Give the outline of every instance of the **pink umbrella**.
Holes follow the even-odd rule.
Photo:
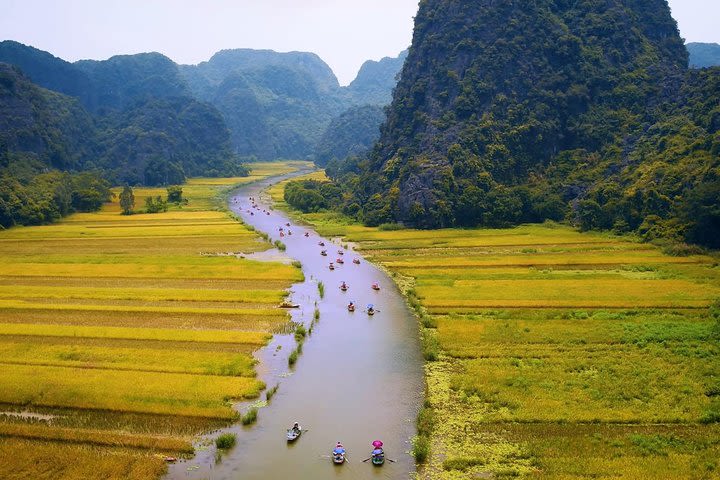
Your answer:
[[[372,442],[372,446],[376,448],[379,448],[383,446],[383,442],[379,440],[376,440]]]

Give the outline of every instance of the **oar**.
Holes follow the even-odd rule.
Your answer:
[[[373,457],[369,457],[369,458],[362,460],[363,463],[368,461]]]

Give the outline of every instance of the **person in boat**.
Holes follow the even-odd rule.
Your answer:
[[[384,456],[384,452],[382,448],[378,447],[377,447],[373,449],[371,453],[373,459],[378,459],[383,457]]]
[[[348,289],[348,287],[345,281],[342,281],[340,288],[344,290]]]
[[[301,430],[301,428],[298,422],[295,422],[291,430],[296,434],[300,434]]]
[[[373,314],[375,313],[375,310],[373,305],[371,303],[367,308],[367,312],[372,315]]]
[[[350,301],[348,305],[348,310],[352,310],[351,311],[355,309],[355,305],[354,302]]]
[[[333,449],[333,454],[340,455],[344,455],[346,452],[344,446],[338,441],[336,445],[334,451]]]

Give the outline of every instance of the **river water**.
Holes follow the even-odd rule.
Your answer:
[[[229,207],[246,222],[285,244],[287,257],[301,262],[306,281],[292,286],[291,301],[302,307],[291,311],[294,321],[310,326],[316,302],[321,318],[305,342],[295,367],[288,367],[287,357],[296,344],[291,335],[276,335],[269,345],[257,352],[259,377],[270,387],[280,385],[269,406],[260,409],[257,424],[250,427],[234,426],[225,430],[237,433],[237,446],[216,460],[213,447],[200,448],[194,459],[170,466],[169,479],[278,479],[292,477],[303,479],[407,479],[415,472],[414,460],[408,453],[415,430],[414,422],[423,394],[423,363],[416,321],[392,280],[350,248],[344,251],[345,264],[332,271],[327,267],[339,257],[340,242],[320,237],[311,229],[296,225],[281,212],[271,211],[267,200],[260,199],[262,190],[292,175],[272,178],[243,187],[232,196]],[[372,449],[371,442],[377,439],[384,441],[387,461],[382,467],[375,467],[369,462],[363,463]],[[348,463],[340,466],[333,465],[328,455],[338,440],[347,448]],[[286,441],[285,431],[297,420],[307,432],[291,445]],[[363,311],[368,304],[374,304],[378,312],[372,317]],[[317,281],[325,284],[325,296],[320,300]],[[279,237],[279,227],[292,231],[292,236]],[[348,312],[347,305],[351,299],[358,307],[354,313]],[[251,209],[250,196],[256,199],[261,210]],[[343,293],[338,287],[343,280],[350,289]],[[373,282],[379,282],[380,291],[370,289]],[[352,264],[353,258],[361,258],[361,265]],[[327,257],[319,253],[324,247]]]

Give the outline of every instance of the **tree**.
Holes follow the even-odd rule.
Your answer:
[[[119,198],[121,210],[123,215],[128,215],[132,214],[135,206],[135,199],[134,194],[132,189],[129,185],[125,185],[121,193]]]
[[[181,203],[183,199],[182,200],[182,195],[183,191],[181,186],[173,186],[167,187],[167,202],[174,203]]]

